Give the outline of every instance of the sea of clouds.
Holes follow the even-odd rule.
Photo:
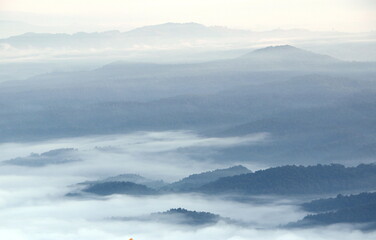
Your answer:
[[[241,137],[213,138],[204,137],[188,131],[169,131],[167,132],[140,132],[124,135],[92,136],[77,138],[58,139],[39,142],[11,143],[0,144],[0,239],[15,240],[65,240],[69,239],[80,240],[128,239],[132,237],[136,240],[165,239],[183,240],[188,239],[229,239],[234,240],[257,239],[273,240],[334,239],[375,239],[376,233],[359,231],[348,225],[338,225],[327,227],[304,229],[284,229],[279,226],[301,219],[306,213],[300,210],[293,199],[281,198],[269,198],[265,201],[236,202],[226,198],[196,194],[176,194],[138,197],[134,196],[120,195],[92,198],[78,198],[64,196],[74,188],[76,183],[90,180],[94,180],[125,173],[135,173],[150,178],[170,182],[178,180],[190,174],[231,166],[239,163],[217,162],[212,157],[212,153],[219,149],[242,144],[263,144],[272,138],[268,133],[257,133]],[[111,218],[147,216],[151,213],[160,212],[179,207],[199,211],[211,212],[232,219],[234,223],[222,221],[214,225],[198,227],[179,225],[172,222],[138,221],[139,220],[117,221]],[[37,156],[45,156],[46,164],[34,166],[30,163],[25,165],[12,163],[11,159],[20,159],[33,162]],[[249,162],[246,166],[252,170],[268,167],[265,165],[253,164]],[[53,161],[66,155],[76,161]],[[64,149],[48,154],[42,154],[57,149]],[[200,152],[201,158],[196,157],[195,151]]]

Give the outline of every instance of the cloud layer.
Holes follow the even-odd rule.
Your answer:
[[[277,240],[358,239],[374,239],[375,233],[365,233],[353,230],[351,226],[338,226],[301,230],[289,230],[276,228],[279,226],[302,218],[306,214],[296,206],[293,199],[269,198],[262,201],[242,203],[218,197],[189,194],[138,197],[121,195],[114,195],[101,198],[81,198],[63,197],[67,192],[71,191],[75,183],[123,173],[137,173],[149,177],[171,181],[193,173],[225,167],[209,158],[197,160],[180,149],[199,149],[203,152],[241,144],[261,144],[271,137],[264,133],[258,133],[243,137],[225,138],[204,138],[192,132],[178,131],[169,132],[144,132],[125,135],[97,136],[81,138],[61,139],[45,142],[23,143],[9,143],[0,145],[0,161],[27,156],[32,153],[38,154],[61,148],[76,148],[74,152],[82,161],[72,162],[56,165],[48,165],[36,167],[3,165],[0,169],[0,237],[9,240],[34,240],[45,239],[64,240],[69,239],[86,240],[128,239],[132,237],[137,240],[160,239],[174,240],[197,239],[227,239],[235,240],[256,239]],[[149,221],[112,221],[110,217],[133,217],[146,216],[151,213],[164,211],[179,207],[199,211],[208,211],[245,224],[241,225],[220,222],[216,225],[199,228]],[[250,166],[254,171],[258,166]]]

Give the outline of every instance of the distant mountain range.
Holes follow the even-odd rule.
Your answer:
[[[321,38],[337,36],[345,37],[352,34],[347,34],[335,32],[313,32],[301,29],[281,30],[279,29],[270,31],[260,32],[231,29],[223,27],[215,26],[208,27],[197,23],[166,23],[163,24],[141,27],[126,32],[112,31],[88,33],[84,32],[79,32],[74,34],[56,33],[36,33],[30,32],[0,40],[0,44],[8,44],[16,48],[54,48],[58,49],[71,48],[75,49],[104,48],[123,49],[127,48],[140,49],[150,46],[158,46],[162,49],[178,47],[209,46],[207,41],[212,42],[224,42],[237,39],[244,43],[252,41],[272,39],[313,38]],[[20,29],[27,29],[27,26],[20,26],[22,23],[12,23],[20,27]],[[1,22],[6,26],[11,25],[11,22]],[[30,25],[28,29],[34,29]]]
[[[73,34],[55,33],[57,34],[47,33],[34,33],[30,32],[21,35],[15,36],[0,40],[0,43],[7,44],[17,48],[77,48],[81,49],[94,48],[104,48],[108,47],[115,48],[129,48],[137,46],[142,47],[142,45],[164,45],[169,43],[176,45],[176,41],[186,41],[202,39],[235,38],[250,36],[252,32],[239,30],[234,30],[221,27],[207,27],[203,25],[195,23],[165,23],[165,24],[142,27],[126,32],[113,31],[89,33],[81,32]]]
[[[261,132],[269,133],[273,140],[261,145],[239,146],[223,149],[218,149],[215,158],[219,161],[228,161],[234,159],[245,162],[250,161],[268,162],[276,165],[291,163],[323,163],[345,161],[351,159],[366,159],[375,155],[376,131],[374,122],[376,101],[375,64],[340,61],[336,59],[290,46],[282,45],[257,50],[238,58],[211,62],[191,64],[163,64],[116,62],[91,71],[64,73],[52,73],[37,76],[24,81],[14,81],[1,83],[0,94],[0,141],[10,141],[79,136],[90,134],[103,134],[124,133],[134,131],[154,131],[184,129],[194,130],[206,135],[215,137],[236,136]]]
[[[138,195],[163,194],[182,192],[198,192],[208,194],[222,195],[226,194],[239,195],[311,195],[357,191],[367,191],[375,189],[376,183],[376,165],[372,164],[362,164],[356,167],[347,167],[337,164],[332,165],[300,166],[284,166],[257,171],[253,173],[241,166],[239,166],[192,175],[177,182],[167,185],[155,190],[147,187],[144,185],[125,181],[93,182],[82,190],[83,192],[101,195],[121,194]],[[314,206],[314,202],[307,206]]]
[[[188,192],[195,190],[204,185],[224,177],[237,175],[252,172],[245,167],[240,165],[224,169],[220,169],[191,175],[176,182],[168,184],[162,181],[154,181],[135,174],[124,174],[96,181],[89,181],[81,183],[77,184],[85,187],[81,190],[84,192],[102,195],[120,194],[143,195],[159,193]],[[70,196],[74,196],[77,194],[71,193]]]
[[[342,165],[336,165],[320,165],[304,167],[305,166],[284,166],[262,170],[251,173],[235,176],[222,178],[216,181],[207,184],[197,189],[201,192],[211,194],[220,194],[233,193],[257,195],[263,195],[267,194],[276,195],[311,194],[337,193],[344,191],[374,190],[376,183],[376,165],[371,164],[365,165],[360,165],[356,167],[345,167]]]

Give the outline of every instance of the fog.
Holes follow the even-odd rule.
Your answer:
[[[188,239],[223,240],[365,240],[376,239],[376,167],[375,163],[376,129],[376,60],[375,3],[371,0],[285,0],[183,1],[161,0],[122,1],[118,0],[45,1],[3,0],[0,5],[0,238],[7,240],[184,240]]]
[[[125,173],[136,173],[151,178],[162,179],[168,181],[177,180],[190,174],[229,166],[227,164],[211,159],[211,154],[219,149],[246,144],[263,144],[271,138],[267,133],[256,133],[241,137],[213,138],[201,137],[192,131],[171,131],[167,132],[140,132],[124,135],[114,135],[59,139],[41,142],[21,143],[5,143],[0,145],[1,152],[0,161],[4,164],[0,171],[4,174],[10,174],[15,171],[39,176],[46,174],[53,177],[60,173],[64,176],[88,177],[95,178]],[[45,163],[50,165],[31,171],[28,166],[33,165],[33,160],[40,164],[40,157],[31,158],[29,154],[42,154],[51,150],[73,148],[78,150],[69,152],[70,158],[82,161],[61,163],[53,166],[56,156],[45,159]],[[25,166],[11,166],[17,158],[22,159]],[[251,169],[260,169],[260,164],[250,165]],[[236,160],[231,163],[237,165]]]
[[[296,230],[284,229],[279,226],[301,219],[306,213],[296,206],[297,199],[281,197],[260,197],[261,201],[243,203],[216,196],[207,196],[199,194],[173,194],[154,196],[137,197],[124,195],[114,195],[103,197],[66,197],[65,194],[76,188],[76,183],[88,180],[93,180],[122,173],[135,173],[152,178],[174,181],[190,174],[229,166],[213,161],[210,157],[198,160],[180,149],[189,148],[199,148],[202,153],[241,144],[261,144],[273,137],[265,133],[257,133],[241,137],[207,138],[188,131],[172,131],[168,132],[139,132],[131,134],[59,139],[42,142],[6,143],[0,145],[1,157],[2,162],[13,158],[29,156],[31,153],[40,154],[56,149],[73,147],[77,150],[69,150],[69,154],[74,154],[82,161],[69,162],[39,166],[24,166],[2,165],[0,169],[0,235],[8,240],[19,239],[130,239],[190,239],[194,238],[213,239],[316,239],[373,239],[376,235],[371,232],[361,232],[348,226],[337,226]],[[136,217],[147,217],[149,214],[179,207],[199,211],[211,212],[234,221],[232,222],[221,221],[214,225],[202,226],[185,226],[172,222],[139,221]],[[246,166],[253,170],[268,167],[250,163]],[[113,217],[126,218],[135,218],[127,221],[112,220]]]

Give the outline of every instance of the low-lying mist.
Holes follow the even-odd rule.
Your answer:
[[[125,173],[134,173],[151,178],[169,181],[177,180],[192,173],[210,170],[220,167],[227,167],[229,163],[215,162],[210,155],[218,149],[246,144],[262,144],[269,140],[270,136],[266,133],[257,133],[239,137],[212,138],[202,137],[193,132],[187,131],[168,131],[166,132],[141,132],[125,135],[112,135],[59,139],[42,142],[20,143],[5,143],[0,145],[1,153],[0,160],[3,164],[1,172],[7,174],[18,173],[22,174],[26,173],[40,176],[45,174],[52,177],[58,175],[96,178]],[[68,161],[64,165],[64,154],[69,151],[69,159],[78,161]],[[41,165],[41,157],[33,158],[34,154],[38,156],[49,155]],[[45,166],[30,171],[29,166]],[[260,165],[250,166],[251,169],[259,169]],[[61,155],[47,153],[52,150]],[[234,160],[232,164],[238,164]]]
[[[127,239],[131,238],[144,240],[151,239],[244,239],[280,239],[285,240],[316,239],[374,239],[374,233],[355,230],[348,226],[335,225],[331,227],[313,228],[300,230],[279,228],[285,224],[301,219],[306,213],[295,204],[297,200],[279,197],[268,197],[265,201],[249,202],[240,202],[217,196],[207,196],[199,194],[171,194],[155,196],[142,196],[114,195],[103,197],[75,198],[64,195],[76,187],[76,183],[89,180],[93,180],[124,173],[134,173],[154,179],[162,179],[168,182],[177,180],[190,174],[230,166],[226,162],[216,162],[210,158],[210,153],[219,149],[245,144],[261,144],[273,138],[266,133],[257,133],[241,137],[206,138],[189,131],[171,131],[169,132],[141,132],[125,135],[115,135],[49,140],[45,142],[19,143],[5,143],[0,145],[1,156],[0,181],[0,235],[5,239],[91,239]],[[234,222],[220,221],[216,224],[200,226],[189,226],[178,224],[172,220],[166,223],[147,219],[150,214],[180,207],[191,210],[215,213]],[[48,156],[43,160],[50,161],[65,154],[80,160],[32,166],[33,157]],[[28,164],[15,164],[8,160],[19,158],[31,162]],[[246,166],[253,170],[267,167],[249,162]],[[199,151],[201,158],[197,159],[190,151]],[[113,220],[116,218],[129,218],[129,220]],[[142,222],[136,219],[143,216]]]

